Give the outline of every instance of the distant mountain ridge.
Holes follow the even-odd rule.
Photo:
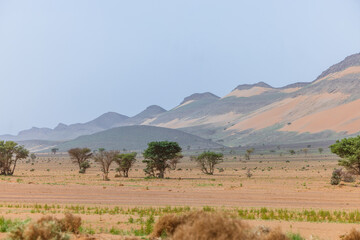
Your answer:
[[[70,141],[59,144],[57,148],[63,152],[75,147],[87,147],[95,150],[100,148],[104,148],[110,150],[121,150],[125,149],[129,151],[141,151],[147,148],[147,143],[154,141],[176,141],[184,149],[200,149],[219,148],[224,147],[219,144],[185,132],[173,129],[142,125],[136,125],[132,126],[127,126],[119,127],[100,132],[90,135],[82,136]]]
[[[258,144],[300,142],[315,141],[325,141],[355,134],[360,132],[360,112],[355,110],[360,108],[360,59],[360,53],[348,57],[324,71],[313,82],[300,82],[277,88],[263,82],[252,84],[242,84],[233,89],[230,93],[221,98],[209,92],[193,94],[185,98],[179,105],[168,111],[158,106],[153,105],[133,117],[129,117],[116,113],[107,113],[87,123],[67,125],[61,123],[53,129],[45,128],[34,128],[20,132],[17,136],[3,135],[0,139],[27,140],[35,139],[40,140],[62,141],[73,139],[77,137],[96,133],[122,126],[145,125],[176,129],[229,146],[237,146],[241,144]]]

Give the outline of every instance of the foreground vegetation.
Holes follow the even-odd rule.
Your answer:
[[[181,212],[177,209],[167,208],[166,213],[155,220],[153,212],[149,211],[149,217],[144,221],[140,222],[140,228],[127,231],[112,227],[106,233],[126,236],[122,239],[131,239],[125,237],[130,235],[142,238],[130,238],[133,239],[157,239],[180,240],[186,239],[190,240],[194,239],[221,240],[233,240],[237,239],[246,240],[300,240],[304,239],[298,234],[289,232],[285,234],[278,228],[271,229],[263,226],[259,227],[252,227],[236,215],[232,213],[221,211],[209,211],[209,209]],[[4,232],[8,233],[7,240],[45,240],[49,239],[60,240],[78,239],[87,240],[95,240],[95,238],[90,236],[95,234],[94,230],[88,227],[84,227],[81,218],[66,211],[64,218],[59,219],[51,215],[46,215],[35,221],[28,219],[23,221],[17,220],[7,220],[0,217],[0,232]],[[340,239],[349,240],[357,240],[360,236],[360,232],[353,229],[348,235],[343,235]],[[136,221],[131,217],[128,222]]]

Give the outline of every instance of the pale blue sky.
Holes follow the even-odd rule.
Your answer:
[[[226,0],[222,1],[202,0],[40,0],[0,0],[0,99],[1,103],[0,134],[11,133],[34,126],[43,127],[55,127],[58,122],[71,123],[88,121],[107,111],[114,111],[131,116],[153,104],[157,104],[170,110],[191,93],[208,91],[221,96],[225,95],[239,84],[263,81],[277,87],[300,81],[312,81],[326,68],[351,54],[360,52],[360,0],[354,0]]]

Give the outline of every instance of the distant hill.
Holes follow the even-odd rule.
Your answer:
[[[168,111],[159,106],[155,105],[152,105],[148,107],[145,110],[134,116],[130,118],[129,118],[124,122],[122,122],[118,125],[138,125],[148,122],[146,121],[150,121],[162,114]]]
[[[201,93],[195,93],[187,97],[177,106],[168,111],[158,106],[151,106],[140,113],[130,118],[116,113],[108,113],[88,123],[68,125],[60,124],[54,129],[44,128],[34,128],[20,132],[18,136],[3,135],[0,139],[26,140],[35,139],[60,141],[73,139],[79,136],[90,134],[121,126],[144,125],[176,129],[228,146],[263,144],[283,144],[320,141],[325,142],[360,133],[360,103],[360,53],[346,57],[343,61],[331,66],[320,74],[314,81],[293,83],[283,87],[276,88],[264,82],[260,82],[253,84],[243,84],[239,85],[226,95],[221,98],[209,92]]]
[[[69,149],[76,147],[88,147],[92,149],[104,148],[110,150],[116,149],[120,150],[124,149],[135,151],[141,151],[147,148],[147,144],[152,141],[175,141],[179,143],[181,147],[185,149],[189,146],[193,149],[199,149],[220,148],[224,146],[210,141],[194,135],[180,131],[181,130],[169,129],[160,127],[148,126],[143,125],[141,126],[125,126],[111,129],[86,136],[82,136],[70,141],[57,145],[60,151],[66,151]]]
[[[122,123],[129,118],[129,117],[113,112],[109,112],[102,115],[91,121],[84,123],[79,123],[75,124],[67,125],[60,123],[54,129],[46,128],[38,128],[34,127],[30,129],[19,132],[18,136],[14,136],[8,135],[0,136],[0,139],[13,140],[19,141],[34,140],[38,140],[61,141],[73,139],[79,136],[86,135],[105,130],[117,126]]]

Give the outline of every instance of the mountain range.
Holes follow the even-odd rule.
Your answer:
[[[314,81],[294,83],[280,88],[275,88],[263,82],[239,85],[222,98],[208,92],[204,93],[196,93],[185,98],[179,105],[168,111],[158,106],[152,105],[137,115],[130,117],[112,112],[106,113],[89,122],[66,125],[61,123],[53,129],[47,128],[34,128],[22,131],[16,136],[6,135],[0,136],[0,139],[22,141],[34,140],[53,141],[68,141],[84,135],[89,135],[119,127],[139,125],[144,125],[175,129],[227,146],[249,145],[260,144],[309,142],[334,140],[346,136],[350,136],[360,132],[360,75],[360,53],[346,57],[343,61],[330,67],[320,74]]]

